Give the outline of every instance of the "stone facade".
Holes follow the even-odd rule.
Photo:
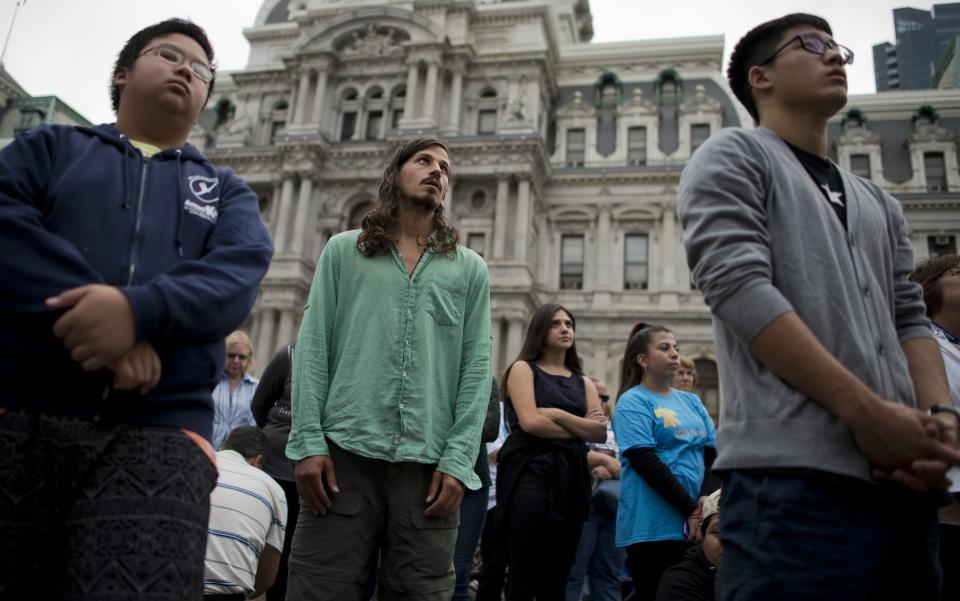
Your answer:
[[[277,251],[249,325],[261,364],[295,335],[295,312],[304,304],[319,253],[331,235],[357,225],[373,197],[391,147],[400,139],[421,135],[441,136],[449,145],[455,175],[446,202],[465,243],[485,256],[491,273],[495,374],[517,356],[529,315],[543,302],[556,301],[570,308],[578,320],[578,347],[587,372],[606,381],[615,393],[625,336],[637,320],[666,324],[676,332],[684,352],[699,362],[702,395],[714,416],[719,402],[711,321],[701,295],[691,285],[675,213],[677,183],[686,160],[705,138],[722,127],[752,125],[722,78],[722,36],[591,44],[592,23],[587,0],[482,0],[380,1],[265,0],[253,26],[244,32],[252,47],[246,69],[218,76],[216,95],[191,138],[215,162],[232,167],[256,189]],[[922,172],[907,185],[881,179],[888,149],[871,136],[869,119],[865,128],[842,127],[835,123],[839,163],[849,165],[851,155],[880,153],[871,171],[878,182],[909,197],[905,202],[923,225],[917,239],[918,257],[926,254],[923,236],[935,226],[960,229],[942,203],[953,206],[952,193],[926,194]],[[909,133],[921,164],[928,144],[944,148],[948,185],[958,190],[955,142],[947,142],[941,124]],[[864,115],[883,110],[884,101],[862,100]]]

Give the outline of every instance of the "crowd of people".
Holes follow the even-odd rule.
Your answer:
[[[711,311],[724,401],[718,430],[696,393],[696,370],[667,324],[639,322],[626,333],[616,398],[586,373],[576,348],[577,321],[570,308],[549,302],[534,311],[518,354],[493,381],[490,285],[485,261],[463,245],[443,209],[454,163],[444,142],[424,137],[400,143],[386,165],[375,203],[359,228],[330,238],[319,258],[296,340],[279,348],[257,381],[251,339],[237,328],[250,312],[274,251],[251,188],[230,171],[217,168],[185,140],[214,87],[213,48],[198,25],[173,18],[137,32],[121,50],[110,79],[116,123],[94,127],[42,126],[21,134],[0,152],[0,258],[6,277],[0,302],[0,501],[0,599],[245,599],[265,593],[269,600],[581,600],[787,600],[954,599],[958,594],[960,455],[960,257],[951,254],[915,264],[901,205],[873,183],[844,171],[828,158],[826,122],[844,106],[850,50],[837,43],[825,19],[795,13],[754,27],[736,44],[727,74],[731,89],[757,123],[756,129],[724,129],[700,146],[679,178],[678,213],[692,277]]]

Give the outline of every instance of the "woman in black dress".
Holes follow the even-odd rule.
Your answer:
[[[559,305],[546,304],[532,316],[519,357],[504,374],[505,421],[511,432],[498,456],[496,517],[502,553],[508,566],[507,601],[531,600],[550,601],[564,599],[568,574],[575,558],[582,525],[587,516],[590,499],[590,476],[584,442],[603,442],[606,438],[606,420],[594,385],[583,373],[575,345],[575,322],[571,313]],[[478,598],[499,598],[499,591],[480,590]]]

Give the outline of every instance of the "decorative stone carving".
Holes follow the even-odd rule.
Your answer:
[[[253,128],[253,121],[248,115],[243,114],[238,117],[234,117],[223,126],[217,137],[217,148],[236,148],[245,146],[249,143]]]
[[[382,57],[402,54],[403,50],[401,43],[409,39],[409,35],[404,31],[400,29],[370,23],[365,26],[350,33],[337,49],[345,56]]]

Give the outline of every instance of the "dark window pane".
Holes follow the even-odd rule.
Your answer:
[[[478,134],[493,134],[496,130],[496,109],[484,109],[479,111],[478,118]]]
[[[850,156],[851,173],[870,180],[870,159],[869,155],[863,154],[855,154]]]
[[[469,233],[467,239],[467,247],[479,254],[481,257],[484,256],[485,246],[485,235],[482,233]]]
[[[628,165],[645,165],[647,158],[647,152],[646,148],[647,142],[647,132],[646,127],[632,127],[628,129],[628,140],[627,159]]]
[[[399,128],[399,123],[402,118],[404,113],[403,109],[397,109],[393,111],[392,118],[391,129],[395,130]]]
[[[561,238],[561,266],[560,289],[583,289],[584,244],[584,240],[582,235],[566,235]]]
[[[567,155],[566,162],[568,166],[578,167],[584,165],[585,149],[585,129],[571,129],[567,131]]]
[[[366,137],[369,140],[373,140],[380,137],[383,123],[383,115],[382,111],[371,111],[368,115]]]
[[[935,257],[953,254],[957,253],[955,236],[951,235],[937,235],[928,237],[928,247],[930,257]]]
[[[644,234],[627,234],[624,240],[624,289],[646,289],[648,285],[648,236]]]
[[[353,112],[343,113],[340,140],[343,141],[352,139],[355,133],[357,117],[357,113]]]
[[[924,166],[927,182],[927,191],[946,191],[947,187],[944,157],[943,152],[932,152],[928,153],[924,153]]]
[[[710,126],[707,124],[693,124],[691,127],[691,154],[710,136]]]

